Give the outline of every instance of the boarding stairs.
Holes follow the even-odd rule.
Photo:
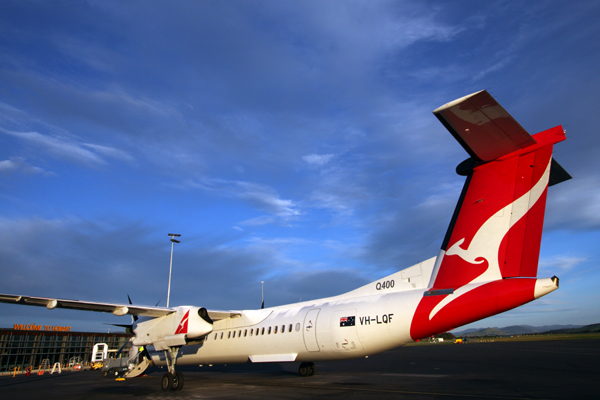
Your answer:
[[[145,357],[144,357],[141,362],[140,362],[122,376],[125,378],[131,378],[136,377],[142,374],[152,363],[152,361]]]

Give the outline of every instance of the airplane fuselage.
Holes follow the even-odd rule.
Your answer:
[[[242,311],[243,315],[264,319],[254,324],[246,324],[247,318],[239,317],[215,322],[213,330],[201,343],[182,347],[177,360],[178,365],[189,364],[267,362],[290,362],[331,360],[363,357],[401,346],[413,341],[410,335],[410,321],[424,290],[366,296],[354,299],[327,299],[259,310]],[[150,350],[153,360],[158,365],[165,364],[164,352]]]
[[[195,343],[181,347],[177,356],[177,363],[182,365],[277,362],[308,362],[346,359],[364,357],[395,348],[482,318],[482,314],[489,316],[517,307],[558,289],[558,279],[517,278],[472,285],[466,288],[467,294],[443,292],[439,294],[423,288],[406,290],[406,282],[399,283],[400,290],[394,292],[396,278],[401,277],[402,271],[357,290],[362,291],[374,290],[381,293],[352,297],[353,291],[345,295],[289,305],[263,309],[241,311],[238,317],[213,322],[213,330]],[[165,352],[149,346],[149,351],[156,365],[166,365]],[[452,298],[440,313],[439,319],[434,319],[432,309],[427,303],[435,304],[446,298]],[[501,285],[517,295],[509,297],[496,295]],[[183,315],[190,308],[182,307],[177,315]],[[447,315],[453,316],[448,323]]]

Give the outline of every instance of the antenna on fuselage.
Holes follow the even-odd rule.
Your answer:
[[[261,309],[264,309],[264,281],[261,281],[261,292],[262,302]]]

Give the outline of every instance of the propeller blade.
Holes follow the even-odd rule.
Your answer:
[[[126,333],[133,334],[133,324],[121,324],[103,323],[106,325],[116,326],[118,327],[125,328],[126,332]]]
[[[132,315],[133,320],[134,322],[138,320],[138,316],[134,315]],[[130,306],[131,305],[133,304],[129,295],[128,293],[127,295],[129,302]]]
[[[125,343],[118,351],[115,356],[115,359],[118,358],[126,346],[130,343],[134,336],[131,336]]]

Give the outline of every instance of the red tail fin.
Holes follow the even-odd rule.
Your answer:
[[[560,126],[531,136],[484,90],[445,105],[434,112],[472,157],[457,167],[458,173],[468,177],[447,233],[430,282],[430,287],[434,289],[455,289],[469,283],[497,280],[505,277],[536,276],[548,183],[552,172],[557,176],[553,181],[568,179],[568,175],[552,158],[553,144],[565,139],[564,132]]]
[[[559,126],[531,136],[484,90],[454,101],[434,111],[434,113],[472,157],[457,166],[457,172],[467,179],[436,262],[429,285],[417,307],[411,324],[410,335],[415,340],[518,307],[558,288],[558,278],[536,279],[546,199],[548,185],[571,178],[552,158],[553,145],[565,139],[564,130]]]

